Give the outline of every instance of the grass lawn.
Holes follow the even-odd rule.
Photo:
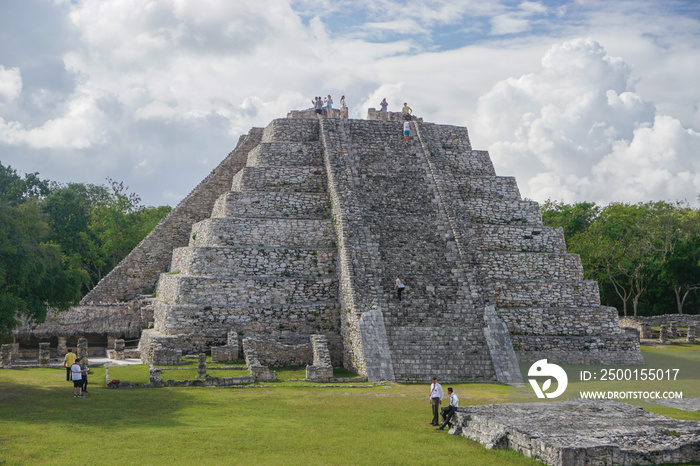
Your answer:
[[[440,464],[515,465],[540,464],[511,451],[487,450],[480,444],[436,430],[428,424],[431,418],[427,385],[349,383],[343,386],[328,387],[292,380],[305,376],[301,368],[277,369],[281,381],[248,388],[207,387],[113,390],[105,388],[105,369],[98,367],[90,375],[89,393],[85,399],[72,398],[72,384],[65,381],[65,369],[42,369],[0,370],[0,463],[5,464],[212,464]],[[685,373],[683,381],[696,386],[700,373],[700,345],[675,351],[668,347],[643,349],[648,366],[680,366]],[[496,384],[450,384],[459,396],[461,406],[515,401],[512,388]],[[630,401],[652,411],[681,419],[700,420],[700,413],[689,413],[640,401]],[[133,366],[111,375],[123,381],[149,374],[145,366]],[[585,386],[585,382],[572,381],[574,392]],[[637,389],[629,384],[619,389]]]

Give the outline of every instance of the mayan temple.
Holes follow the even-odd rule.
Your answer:
[[[567,253],[562,229],[543,226],[537,202],[522,200],[514,177],[497,176],[487,151],[472,150],[467,128],[429,123],[413,117],[410,143],[403,143],[401,114],[392,114],[383,122],[371,108],[366,119],[316,118],[312,111],[295,111],[241,137],[236,148],[77,307],[40,325],[19,330],[20,337],[69,339],[88,334],[94,342],[138,337],[142,360],[150,361],[157,348],[179,349],[185,352],[209,351],[219,346],[237,346],[243,358],[246,344],[254,341],[258,358],[284,364],[310,364],[313,335],[322,335],[333,365],[342,366],[374,380],[427,381],[433,374],[446,381],[516,381],[520,376],[517,363],[547,358],[556,363],[636,364],[642,361],[637,337],[620,332],[617,310],[601,306],[597,283],[584,279],[579,256]],[[407,287],[401,301],[395,299],[394,279],[400,273]]]

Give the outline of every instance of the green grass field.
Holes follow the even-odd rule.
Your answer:
[[[0,464],[324,464],[440,464],[511,465],[540,464],[511,451],[491,451],[474,442],[436,430],[428,424],[431,417],[426,385],[352,383],[331,387],[289,380],[304,377],[303,368],[287,368],[277,371],[281,381],[248,388],[209,387],[112,390],[105,388],[105,369],[97,367],[90,375],[89,393],[85,399],[72,398],[72,384],[66,382],[64,369],[0,370]],[[496,384],[454,384],[462,405],[514,402],[512,388]],[[670,351],[666,348],[645,348],[644,355],[658,365],[661,356],[665,364],[683,364],[699,378],[700,345],[681,351]],[[700,420],[700,413],[689,413],[640,401],[646,409],[681,419]],[[119,380],[128,380],[148,374],[143,365],[119,369]]]

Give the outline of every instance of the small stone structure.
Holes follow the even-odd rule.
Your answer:
[[[157,348],[153,350],[153,355],[152,364],[161,366],[170,365],[177,365],[182,364],[182,350],[177,349],[165,348]]]
[[[688,327],[687,340],[688,343],[693,343],[693,345],[696,341],[696,328],[698,328],[694,325],[692,325]]]
[[[230,330],[227,335],[227,344],[224,346],[215,346],[211,348],[211,356],[212,362],[224,362],[235,361],[239,359],[238,333],[234,330]]]
[[[60,336],[58,337],[57,350],[57,357],[62,358],[64,357],[67,352],[67,338],[64,336]]]
[[[333,376],[333,369],[331,362],[330,354],[328,350],[328,342],[325,335],[311,335],[311,341],[313,352],[313,365],[306,365],[306,379],[313,381],[329,381]]]
[[[82,337],[78,339],[77,346],[77,357],[81,359],[83,361],[87,363],[88,359],[88,342],[87,338]]]
[[[120,360],[124,359],[125,343],[126,342],[122,339],[115,339],[114,343],[114,347],[116,359]]]
[[[651,327],[660,327],[662,324],[671,326],[675,325],[676,329],[679,327],[687,327],[700,325],[700,315],[678,314],[665,314],[667,315],[649,316],[639,316],[635,317],[631,316],[623,317],[619,318],[620,327],[625,327],[636,328],[640,333],[640,338],[645,339],[650,339],[655,338],[655,333]]]
[[[668,342],[668,327],[666,324],[662,324],[661,326],[660,324],[660,330],[659,339],[660,343],[667,344]]]
[[[489,449],[511,449],[552,466],[581,466],[593,464],[610,465],[689,463],[700,461],[700,422],[673,419],[645,411],[641,408],[611,400],[590,400],[574,399],[563,402],[510,404],[460,407],[453,419],[454,426],[449,432],[484,444]]]
[[[38,360],[40,366],[45,366],[49,365],[50,361],[50,343],[46,342],[41,342],[43,343],[39,343],[39,355]]]
[[[677,321],[673,320],[672,320],[669,325],[670,326],[669,331],[669,337],[673,339],[677,338],[678,334],[678,326]]]
[[[272,381],[276,380],[276,372],[271,370],[267,367],[262,365],[259,360],[255,344],[256,340],[252,338],[245,338],[243,341],[243,348],[245,356],[246,364],[253,378],[257,381]]]
[[[198,356],[198,377],[201,378],[206,378],[207,376],[207,369],[206,354],[201,352]]]
[[[2,368],[7,369],[11,369],[12,353],[12,344],[2,344],[0,347],[0,361]]]

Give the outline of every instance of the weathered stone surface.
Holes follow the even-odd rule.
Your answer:
[[[38,360],[40,366],[47,366],[50,362],[50,343],[46,342],[41,342],[43,343],[39,343],[39,349]]]
[[[640,363],[639,340],[621,332],[613,309],[601,307],[596,283],[584,280],[579,257],[567,254],[562,229],[543,227],[537,203],[523,200],[513,177],[497,177],[488,152],[472,149],[467,128],[427,123],[412,116],[412,138],[404,145],[401,114],[390,113],[386,122],[370,111],[368,120],[340,119],[335,111],[320,119],[305,109],[250,132],[220,166],[91,294],[89,300],[114,307],[106,316],[122,313],[118,300],[135,298],[146,289],[150,293],[159,272],[155,298],[143,299],[124,320],[135,325],[104,333],[125,338],[130,331],[141,334],[140,351],[145,362],[153,361],[158,351],[208,352],[228,344],[230,329],[257,354],[252,370],[261,378],[271,376],[259,367],[293,362],[326,368],[313,362],[311,334],[325,337],[332,366],[341,364],[373,380],[427,381],[434,375],[449,381],[491,381],[514,376],[513,352],[520,361],[545,358],[558,362]],[[401,303],[393,295],[394,278],[400,273],[406,286]],[[163,248],[172,254],[164,259]]]
[[[483,444],[488,448],[511,449],[552,466],[574,466],[594,464],[617,464],[622,465],[645,464],[680,463],[700,461],[700,423],[693,421],[680,421],[645,411],[641,408],[611,400],[587,400],[575,399],[564,402],[512,404],[460,407],[453,420],[455,426],[450,430],[451,434],[460,435]]]
[[[681,399],[650,399],[645,401],[685,411],[700,411],[700,398],[683,398]]]
[[[7,369],[11,368],[12,346],[11,344],[2,344],[0,347],[0,361],[2,365],[2,368]]]

